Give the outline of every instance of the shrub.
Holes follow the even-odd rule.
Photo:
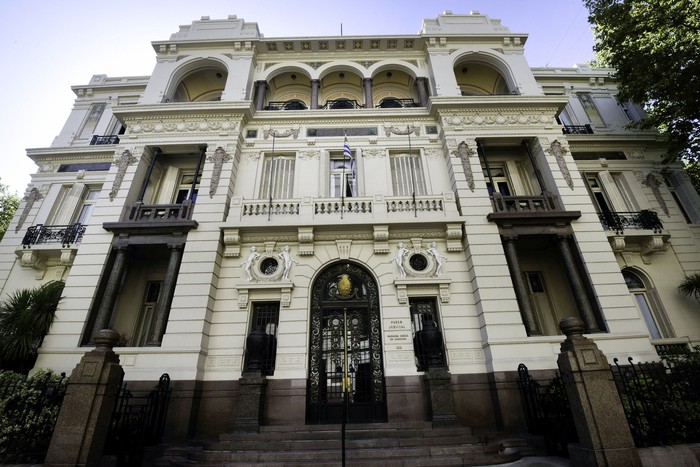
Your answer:
[[[68,381],[64,374],[58,375],[50,371],[41,370],[28,379],[22,374],[6,371],[0,371],[0,463],[42,463],[48,448]]]

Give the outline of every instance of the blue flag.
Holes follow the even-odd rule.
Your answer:
[[[346,136],[344,142],[343,155],[345,159],[346,155],[350,160],[350,168],[352,176],[352,178],[355,178],[355,163],[352,153],[348,144],[347,138]]]

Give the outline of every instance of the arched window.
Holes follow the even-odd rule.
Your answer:
[[[646,324],[652,339],[670,338],[675,336],[662,304],[654,288],[648,286],[641,276],[630,269],[624,269],[622,273],[629,291],[633,296]]]

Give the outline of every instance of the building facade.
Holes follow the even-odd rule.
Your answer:
[[[482,14],[443,14],[425,21],[416,35],[263,38],[256,24],[237,18],[195,20],[165,40],[152,43],[158,59],[151,76],[113,78],[95,74],[87,85],[74,86],[76,103],[61,133],[48,148],[27,150],[38,168],[0,248],[0,290],[3,297],[17,289],[61,279],[67,284],[51,330],[43,341],[36,367],[69,372],[91,346],[94,332],[110,326],[124,336],[117,350],[128,381],[150,385],[167,371],[175,385],[168,429],[171,437],[207,436],[232,429],[242,372],[255,369],[267,375],[264,424],[336,423],[341,417],[343,374],[350,373],[350,419],[367,422],[426,420],[430,414],[423,377],[428,366],[448,369],[457,417],[464,425],[515,429],[523,424],[515,373],[520,362],[535,370],[554,370],[562,336],[557,323],[566,316],[581,317],[588,333],[608,356],[652,360],[663,352],[700,343],[698,304],[675,291],[683,276],[700,270],[700,200],[679,164],[663,165],[664,141],[655,131],[628,130],[627,124],[643,116],[640,106],[616,101],[616,84],[608,68],[530,68],[523,54],[527,37]],[[264,335],[263,358],[251,358],[246,349],[250,334]]]

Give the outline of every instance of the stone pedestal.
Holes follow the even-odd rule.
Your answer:
[[[423,377],[425,384],[428,401],[429,416],[433,426],[434,427],[459,426],[455,410],[451,385],[451,375],[445,368],[429,368]]]
[[[561,352],[558,358],[558,365],[565,384],[567,396],[571,407],[579,440],[578,444],[568,446],[572,466],[641,466],[641,461],[632,437],[607,359],[594,342],[583,336],[585,325],[581,319],[573,317],[562,319],[559,326],[567,337],[561,345]]]
[[[119,339],[119,333],[106,329],[98,332],[94,338],[97,348],[85,354],[71,374],[65,397],[61,407],[44,465],[49,466],[94,466],[99,465],[103,452],[114,408],[117,401],[119,387],[125,373],[119,364],[119,358],[112,350]]]
[[[234,430],[248,432],[258,432],[263,420],[265,391],[267,383],[266,377],[259,371],[252,371],[243,374],[239,381],[239,394],[234,423]]]

